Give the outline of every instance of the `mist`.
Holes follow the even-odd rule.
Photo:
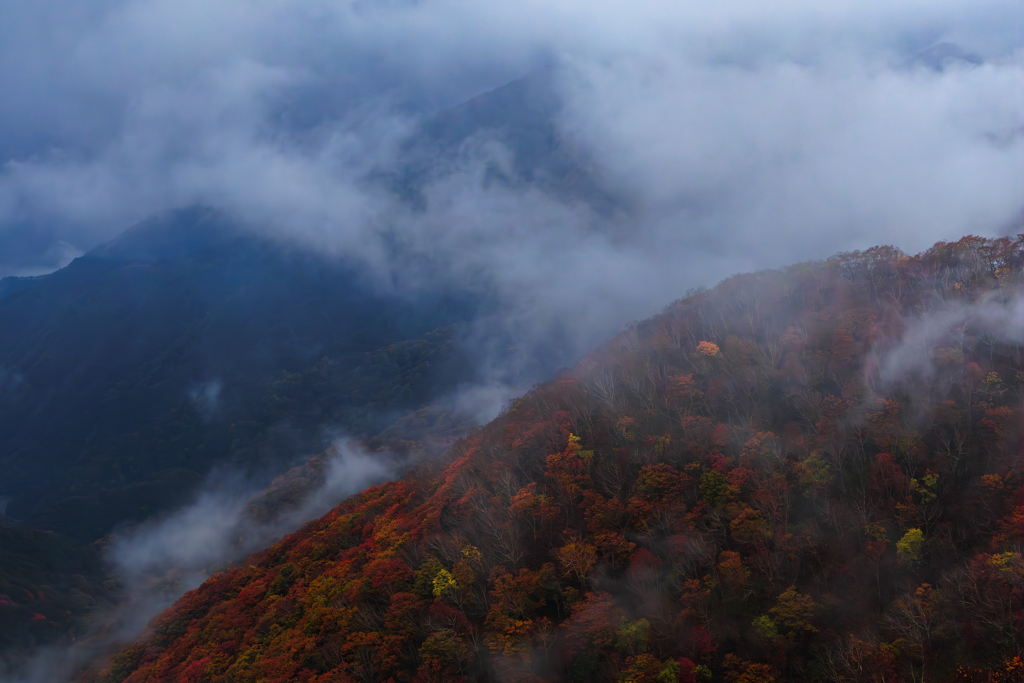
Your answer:
[[[768,10],[753,3],[732,2],[712,8],[649,2],[625,8],[591,3],[464,4],[459,2],[337,4],[306,0],[252,5],[239,3],[102,2],[80,11],[53,0],[28,9],[5,8],[2,63],[32,67],[3,69],[0,147],[7,160],[0,175],[0,270],[9,275],[50,270],[157,210],[202,203],[220,207],[285,240],[363,260],[386,283],[402,273],[405,286],[420,286],[409,265],[427,263],[421,278],[463,281],[484,274],[529,323],[545,329],[553,319],[576,331],[573,352],[581,353],[628,321],[648,316],[695,285],[709,285],[728,275],[890,242],[909,252],[970,232],[990,234],[1014,230],[1024,204],[1022,143],[1024,38],[1013,3],[837,3],[825,8],[798,0]],[[368,178],[399,163],[400,150],[427,115],[537,70],[549,70],[561,106],[555,114],[560,138],[584,154],[592,172],[618,201],[611,215],[537,187],[493,184],[487,169],[512,163],[500,140],[485,134],[467,142],[453,163],[425,183],[425,207],[414,210]]]
[[[947,368],[953,358],[963,359],[964,351],[985,343],[1014,344],[1020,354],[1020,345],[1024,340],[1024,302],[1019,295],[1006,296],[1002,291],[992,291],[975,301],[955,301],[910,321],[898,339],[882,341],[868,359],[869,373],[876,374],[883,386],[890,387],[906,382],[931,382]]]
[[[398,467],[396,460],[385,454],[367,452],[354,442],[341,439],[310,467],[283,475],[267,493],[254,488],[252,481],[231,471],[220,470],[212,474],[190,505],[112,534],[105,554],[114,575],[118,578],[122,598],[111,608],[93,615],[91,630],[69,648],[44,647],[17,672],[0,672],[10,683],[48,683],[71,679],[76,669],[110,653],[140,634],[150,619],[172,605],[184,593],[197,587],[211,575],[268,546],[308,521],[316,519],[356,492],[394,477]],[[266,497],[273,497],[275,489],[285,490],[285,498],[267,505]]]
[[[297,502],[270,516],[254,519],[250,506],[255,492],[223,473],[214,475],[194,503],[163,518],[148,521],[125,533],[116,533],[108,554],[118,575],[132,588],[137,588],[149,575],[180,574],[179,585],[188,590],[198,585],[213,570],[267,545],[304,522],[319,517],[350,495],[372,484],[384,481],[394,475],[397,466],[384,454],[366,452],[353,442],[339,441],[331,448],[324,468],[323,479]]]
[[[484,289],[497,295],[501,312],[466,331],[480,362],[480,381],[446,400],[483,423],[553,366],[567,366],[631,322],[654,314],[694,286],[709,286],[727,276],[887,243],[911,253],[967,233],[1010,234],[1024,227],[1024,30],[1019,3],[1008,0],[814,3],[801,0],[766,5],[739,0],[724,3],[488,2],[395,2],[103,0],[87,4],[48,0],[0,9],[0,276],[48,273],[158,211],[201,204],[224,210],[255,232],[359,262],[377,287],[411,292],[433,287]],[[132,599],[99,621],[95,652],[39,657],[27,681],[58,680],[76,663],[138,631],[149,617],[217,568],[269,543],[359,489],[394,474],[395,465],[345,445],[318,491],[297,508],[264,524],[250,519],[246,507],[253,491],[241,483],[211,483],[191,506],[119,535],[108,555]],[[509,82],[546,73],[559,106],[551,112],[558,140],[605,192],[608,206],[534,182],[495,182],[495,174],[515,177],[516,151],[494,130],[472,135],[425,176],[415,205],[378,179],[401,172],[405,151],[433,115]],[[888,381],[929,370],[918,347],[971,314],[959,310],[923,326],[881,361]],[[218,411],[221,385],[213,380],[196,386],[189,397],[207,419]],[[14,393],[19,378],[0,369],[0,396]],[[522,348],[518,355],[488,350],[511,339]],[[551,363],[532,362],[542,349],[555,349]]]

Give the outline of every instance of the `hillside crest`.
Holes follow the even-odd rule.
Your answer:
[[[661,315],[635,325],[573,368],[514,402],[499,418],[460,441],[443,459],[421,465],[401,480],[368,489],[235,568],[215,576],[153,621],[146,636],[117,655],[105,671],[84,676],[92,681],[608,681],[656,683],[711,681],[1021,680],[1020,632],[1024,621],[1024,493],[1022,467],[1024,375],[1019,318],[1024,241],[968,237],[910,257],[889,246],[735,278],[672,305]]]

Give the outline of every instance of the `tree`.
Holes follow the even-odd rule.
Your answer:
[[[577,540],[569,543],[555,551],[566,576],[574,576],[585,589],[587,577],[596,562],[598,555],[595,547]]]
[[[898,561],[902,564],[911,565],[918,563],[921,559],[921,553],[924,543],[924,534],[919,528],[913,528],[908,530],[896,544]]]
[[[804,634],[811,633],[817,633],[818,629],[812,623],[815,609],[815,605],[810,596],[798,593],[793,585],[777,597],[776,605],[769,610],[780,634],[787,639],[791,641]]]

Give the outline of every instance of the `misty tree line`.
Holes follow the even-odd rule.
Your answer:
[[[1024,544],[1024,374],[1015,319],[1024,255],[1022,240],[969,238],[910,257],[886,246],[774,271],[737,276],[670,306],[662,315],[635,325],[576,366],[513,403],[499,418],[460,441],[442,460],[421,464],[401,480],[369,489],[239,566],[213,577],[153,622],[150,633],[86,679],[105,681],[604,681],[659,683],[690,681],[1019,681],[1023,679]]]

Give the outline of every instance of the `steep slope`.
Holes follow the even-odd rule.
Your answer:
[[[589,155],[567,136],[559,119],[562,105],[555,82],[558,77],[556,70],[546,69],[516,80],[454,107],[426,117],[402,147],[397,169],[380,173],[396,193],[416,206],[423,206],[425,186],[465,167],[485,162],[486,181],[541,190],[565,202],[584,202],[599,212],[607,214],[624,207],[624,199],[611,190]],[[493,155],[495,142],[507,155]]]
[[[265,480],[323,450],[337,431],[369,438],[409,411],[419,410],[474,376],[470,352],[460,345],[460,326],[486,311],[471,296],[423,293],[417,296],[381,295],[362,281],[358,269],[342,261],[305,253],[241,232],[214,210],[196,209],[168,213],[143,223],[46,278],[19,281],[0,301],[0,528],[0,665],[18,663],[36,645],[81,637],[95,608],[118,599],[117,582],[92,543],[119,525],[136,522],[188,502],[211,469],[222,464]],[[404,438],[410,444],[430,436],[432,425]],[[399,450],[405,444],[384,438],[379,445]]]
[[[47,276],[35,276],[33,277],[7,277],[0,279],[0,300],[16,292],[33,287]]]
[[[116,584],[87,545],[119,525],[139,521],[186,503],[211,469],[224,463],[267,480],[324,448],[338,431],[368,439],[370,447],[400,452],[463,435],[475,418],[435,403],[461,384],[475,382],[478,359],[464,342],[467,329],[495,314],[494,302],[487,291],[400,292],[384,295],[364,281],[358,263],[315,255],[246,231],[217,210],[194,208],[154,216],[49,276],[0,279],[0,523],[13,534],[27,534],[32,543],[11,543],[12,561],[0,569],[0,578],[20,597],[0,633],[0,660],[18,647],[77,632],[84,601],[72,588],[81,584],[101,602],[109,597],[103,583]],[[614,203],[580,153],[560,138],[555,123],[559,107],[548,73],[539,73],[423,119],[402,148],[395,166],[366,180],[385,183],[406,202],[421,203],[425,186],[478,161],[477,150],[498,144],[512,161],[492,168],[488,181],[535,187],[563,199],[588,202],[605,211]],[[551,353],[511,349],[511,342],[476,335],[473,340],[500,367],[506,353],[518,357],[505,380],[527,382],[566,362],[555,348]]]
[[[0,522],[0,642],[8,645],[52,642],[67,632],[85,632],[90,615],[113,603],[117,595],[101,556],[95,547],[82,545],[58,534],[7,524]]]
[[[146,222],[35,284],[0,300],[0,365],[10,379],[0,399],[0,495],[10,496],[7,515],[87,541],[100,537],[116,522],[141,518],[181,501],[215,462],[233,462],[252,469],[323,451],[323,426],[340,426],[368,436],[382,429],[402,411],[417,408],[469,377],[469,364],[456,348],[456,325],[480,313],[478,303],[441,294],[406,297],[378,294],[350,264],[294,250],[240,231],[214,210],[195,209],[169,213]]]
[[[146,637],[117,655],[107,670],[82,676],[92,681],[645,681],[1020,681],[1024,608],[1024,481],[1020,304],[1024,242],[971,237],[909,258],[888,247],[726,280],[711,292],[697,293],[626,332],[571,370],[528,394],[492,423],[466,437],[445,456],[397,481],[367,490],[235,568],[215,576],[153,621]]]
[[[319,433],[326,424],[371,437],[410,409],[418,409],[470,377],[472,363],[458,346],[461,325],[493,312],[493,302],[477,291],[382,295],[362,280],[358,263],[320,257],[244,231],[217,210],[194,208],[153,217],[49,276],[0,280],[0,496],[9,496],[8,516],[89,542],[120,521],[140,518],[178,504],[213,463],[227,461],[254,467],[290,452],[300,460],[326,447]],[[536,187],[565,199],[586,201],[608,211],[614,203],[580,154],[559,137],[556,121],[560,105],[548,71],[534,74],[423,119],[404,145],[394,168],[380,175],[399,194],[416,204],[425,186],[459,169],[481,144],[498,142],[511,154],[512,166],[495,170],[494,181]],[[543,359],[528,371],[550,372],[559,360]]]

